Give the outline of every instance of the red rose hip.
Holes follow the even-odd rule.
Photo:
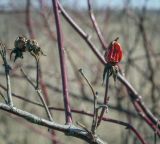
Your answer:
[[[105,53],[104,57],[107,63],[116,64],[120,62],[122,58],[123,54],[121,45],[115,40],[116,41],[113,41],[110,45],[108,49]]]

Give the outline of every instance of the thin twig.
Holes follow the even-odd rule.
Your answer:
[[[158,126],[160,125],[160,121],[158,120],[157,122],[156,129],[154,133],[154,144],[158,143],[157,142],[157,138]]]
[[[29,78],[25,72],[22,67],[20,69],[22,73],[30,84],[34,87],[35,90],[36,88],[36,87],[34,83],[33,82],[30,77]]]
[[[12,94],[11,90],[10,75],[9,73],[11,69],[12,68],[8,65],[6,57],[6,50],[5,45],[0,42],[0,54],[3,60],[4,64],[3,65],[5,69],[6,80],[7,86],[7,91],[8,103],[12,108],[13,106]]]
[[[104,100],[103,104],[107,106],[109,99],[108,95],[109,81],[109,69],[107,72],[106,80],[106,84],[105,93]],[[100,125],[102,118],[106,109],[107,108],[103,107],[99,118],[97,123],[97,127]]]
[[[3,99],[6,104],[8,103],[6,98],[2,93],[0,90],[0,95]]]
[[[91,130],[93,134],[95,134],[95,130],[96,126],[95,128],[96,122],[96,114],[97,100],[97,96],[91,84],[87,78],[84,74],[82,69],[79,69],[80,74],[81,74],[89,86],[92,92],[94,100],[93,110],[94,116],[93,117]]]
[[[37,89],[37,85],[36,87],[30,78],[29,78],[23,69],[24,68],[21,68],[21,72],[22,72],[24,76],[31,85],[33,86],[37,93],[41,101],[44,106],[45,110],[50,121],[53,121],[53,119],[47,105],[45,101],[42,93],[40,89]]]
[[[35,58],[36,62],[36,89],[39,89],[39,59]]]
[[[87,34],[79,27],[75,21],[73,21],[73,20],[64,9],[58,0],[58,5],[60,9],[63,16],[67,21],[74,29],[83,39],[88,45],[92,50],[98,59],[104,64],[106,63],[103,56],[102,56],[95,46],[91,41],[90,39],[91,37]]]
[[[75,123],[83,129],[90,134],[91,134],[91,131],[88,130],[85,125],[81,123],[78,121]]]

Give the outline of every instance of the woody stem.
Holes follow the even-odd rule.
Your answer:
[[[106,82],[106,86],[104,99],[104,103],[102,104],[107,105],[109,97],[108,96],[109,80],[109,68],[107,71]],[[106,109],[104,106],[101,111],[101,113],[98,120],[97,124],[97,128],[99,126],[102,120],[104,113]]]

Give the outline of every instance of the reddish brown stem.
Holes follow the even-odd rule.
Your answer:
[[[106,105],[107,105],[109,99],[108,95],[109,81],[109,71],[107,71],[106,81],[106,85],[105,92],[104,100],[103,104]],[[99,118],[97,124],[97,128],[99,126],[103,117],[104,113],[106,109],[107,108],[102,108],[102,110]]]
[[[69,100],[68,85],[67,72],[65,58],[63,39],[61,24],[61,21],[59,13],[58,1],[56,0],[52,0],[54,15],[55,15],[55,19],[57,34],[57,38],[59,53],[60,63],[62,79],[63,92],[64,104],[65,110],[66,124],[71,124],[72,122],[72,118],[71,113]]]
[[[104,59],[96,48],[95,46],[90,40],[91,37],[82,30],[72,19],[66,12],[59,2],[58,3],[59,7],[62,13],[62,14],[67,21],[74,29],[83,39],[88,45],[100,61],[104,64],[106,63]]]

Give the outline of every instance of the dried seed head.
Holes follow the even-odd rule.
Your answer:
[[[19,36],[18,36],[14,43],[15,48],[17,48],[24,52],[25,51],[26,51],[25,43],[26,41],[25,37]]]

